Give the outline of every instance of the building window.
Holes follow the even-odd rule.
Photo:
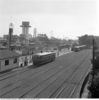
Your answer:
[[[5,65],[9,65],[9,60],[5,60]]]
[[[13,63],[17,63],[17,58],[15,58]]]

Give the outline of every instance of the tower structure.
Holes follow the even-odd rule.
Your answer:
[[[28,21],[23,21],[21,26],[20,24],[20,27],[22,27],[22,36],[23,36],[25,40],[25,44],[29,44],[29,40],[31,37],[31,35],[29,33],[29,28],[32,26],[30,26]]]
[[[23,21],[21,26],[20,24],[20,27],[22,27],[22,34],[26,35],[29,34],[29,28],[32,26],[30,26],[28,21]]]

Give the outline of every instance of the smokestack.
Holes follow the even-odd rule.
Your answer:
[[[13,23],[10,23],[9,28],[9,45],[8,43],[9,50],[11,50],[10,45],[11,47],[11,43],[13,31]]]
[[[37,30],[38,29],[34,28],[34,34],[33,35],[35,39],[37,35]]]

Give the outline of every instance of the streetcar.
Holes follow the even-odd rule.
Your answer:
[[[76,46],[72,47],[72,51],[77,52],[81,50],[86,49],[86,45],[79,45],[81,46]]]
[[[51,52],[45,52],[41,53],[38,53],[34,55],[33,56],[33,64],[35,65],[39,65],[51,62],[55,60],[56,54],[57,53]]]

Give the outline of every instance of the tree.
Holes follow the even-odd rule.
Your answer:
[[[80,37],[79,38],[79,44],[82,45],[87,45],[88,47],[92,46],[92,42],[93,36],[89,35],[84,35]]]

